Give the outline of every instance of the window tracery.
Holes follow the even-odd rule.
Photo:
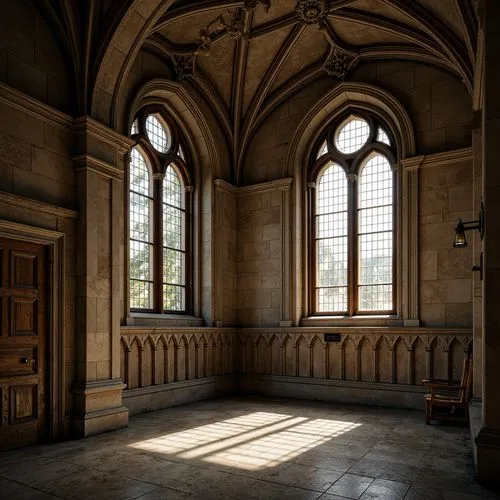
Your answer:
[[[161,313],[189,313],[191,309],[191,291],[190,287],[191,265],[191,185],[186,150],[181,144],[180,133],[162,109],[146,108],[139,112],[131,128],[131,135],[137,142],[130,155],[129,184],[129,305],[131,311]]]
[[[350,316],[366,314],[393,314],[396,310],[395,299],[396,295],[395,206],[396,184],[393,169],[395,154],[389,133],[373,116],[363,113],[352,113],[342,117],[330,126],[316,150],[308,178],[310,198],[310,302],[312,315],[329,315]]]

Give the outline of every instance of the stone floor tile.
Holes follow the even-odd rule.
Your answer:
[[[266,472],[260,471],[252,475],[257,478],[286,485],[322,492],[326,491],[336,481],[342,476],[343,472],[311,467],[294,463],[286,463]]]
[[[36,489],[15,482],[0,478],[0,498],[3,499],[38,500],[56,500],[58,497],[52,495]]]
[[[349,470],[349,472],[373,477],[381,479],[404,482],[412,482],[416,479],[420,469],[419,467],[410,465],[403,463],[390,462],[386,461],[363,458]]]
[[[331,494],[345,497],[353,499],[359,499],[361,496],[374,480],[374,478],[370,477],[347,473],[346,473],[330,488],[327,490],[327,494]]]
[[[410,488],[403,500],[478,500],[484,498],[480,495],[471,494],[454,491],[441,490],[433,487],[416,485],[414,483]]]
[[[347,472],[359,459],[348,458],[341,456],[334,455],[330,453],[320,452],[315,453],[306,453],[292,459],[292,462],[300,464],[342,472]]]
[[[474,477],[468,474],[466,475],[454,474],[453,468],[451,471],[437,470],[422,468],[415,479],[415,484],[425,486],[431,486],[434,488],[441,490],[448,490],[452,491],[478,495],[481,495],[481,487],[474,481]]]
[[[77,473],[85,470],[85,468],[68,462],[64,460],[57,461],[41,458],[30,459],[17,462],[11,462],[5,465],[0,462],[0,477],[13,480],[32,487],[37,487],[46,483],[68,475]]]
[[[122,477],[93,470],[86,470],[86,471],[70,475],[43,485],[40,489],[66,499],[84,500],[91,499],[122,500],[133,499],[156,488],[155,485]]]
[[[315,500],[319,497],[330,500],[345,498],[348,492],[352,498],[390,497],[384,485],[415,482],[408,491],[405,500],[438,500],[490,498],[475,482],[467,428],[442,425],[425,426],[422,412],[269,398],[222,398],[177,407],[132,417],[128,428],[81,440],[38,446],[0,454],[0,497],[49,499],[53,495],[64,498],[120,499],[141,497],[145,500],[172,498],[263,500],[270,498]],[[356,424],[360,426],[334,436],[325,424],[315,426],[312,422],[321,420]],[[276,431],[273,423],[299,420],[307,425],[292,423],[284,432]],[[211,428],[221,431],[205,444]],[[23,495],[5,495],[12,488],[23,491]],[[236,431],[231,436],[223,437],[225,432],[232,428]],[[181,446],[176,448],[176,438]]]
[[[196,498],[193,495],[183,492],[168,488],[158,487],[136,498],[136,500],[181,500],[192,499]]]
[[[403,463],[407,465],[418,467],[421,463],[424,454],[421,452],[405,449],[407,450],[389,451],[377,449],[373,449],[364,455],[365,459],[378,461],[379,460],[386,462]]]
[[[402,500],[410,487],[410,483],[404,483],[380,479],[376,479],[361,496],[361,500],[377,499],[382,500]]]

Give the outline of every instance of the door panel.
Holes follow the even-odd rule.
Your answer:
[[[0,450],[4,450],[36,443],[44,439],[46,428],[46,407],[45,394],[46,372],[46,283],[45,278],[47,261],[46,246],[12,240],[0,239],[0,399],[1,405],[0,434]]]

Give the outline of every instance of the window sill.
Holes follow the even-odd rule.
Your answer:
[[[388,315],[374,315],[370,316],[355,316],[351,317],[331,316],[312,316],[302,318],[300,325],[305,327],[326,326],[365,327],[382,327],[386,326],[391,327],[400,327],[404,326],[404,320],[398,316]]]
[[[203,319],[190,315],[161,314],[147,313],[132,313],[126,320],[126,326],[147,326],[170,327],[199,327],[203,326]]]

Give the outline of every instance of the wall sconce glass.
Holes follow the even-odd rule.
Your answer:
[[[453,244],[453,248],[464,248],[468,246],[466,237],[465,232],[469,230],[478,230],[482,241],[484,234],[484,209],[483,202],[481,202],[479,216],[478,220],[472,221],[468,221],[464,222],[460,218],[454,231],[456,232]]]

